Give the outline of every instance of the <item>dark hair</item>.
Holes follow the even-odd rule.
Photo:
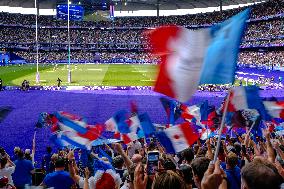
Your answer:
[[[208,168],[210,161],[209,159],[204,157],[202,157],[194,159],[192,163],[191,164],[192,170],[195,176],[196,174],[198,178],[200,179],[198,180],[202,180],[202,179],[204,175],[204,174]]]
[[[61,158],[60,158],[56,160],[55,165],[56,168],[60,168],[65,167],[65,160]]]
[[[180,170],[182,174],[184,180],[188,185],[193,184],[193,180],[192,169],[189,165],[184,164],[180,166]]]
[[[19,150],[17,154],[19,159],[23,159],[24,157],[24,153],[21,149],[20,152]]]
[[[157,176],[153,183],[152,188],[153,189],[171,189],[175,188],[180,189],[185,189],[187,188],[185,183],[180,175],[179,176],[176,172],[169,170],[168,171],[162,172]]]
[[[2,168],[4,168],[6,166],[7,162],[7,158],[6,157],[2,157],[0,160],[1,169]]]
[[[167,158],[168,159],[164,159],[163,164],[164,165],[162,165],[165,170],[176,170],[176,166],[173,162],[173,161]]]
[[[226,163],[232,168],[234,168],[238,163],[238,158],[236,154],[232,152],[230,152],[226,157]]]
[[[113,158],[113,163],[112,163],[115,168],[122,168],[123,167],[124,161],[122,157],[123,156],[117,156]]]
[[[182,158],[188,162],[188,163],[192,163],[191,162],[194,158],[194,153],[192,149],[190,148],[188,148],[183,151],[182,152]]]
[[[151,141],[148,146],[148,151],[154,151],[156,148],[155,142]]]
[[[271,164],[267,162],[257,160],[250,163],[244,166],[241,172],[241,176],[244,181],[249,189],[279,189],[281,184],[283,181],[282,177],[278,173],[276,168]]]
[[[241,153],[242,146],[238,143],[236,142],[234,143],[234,147],[236,151],[236,153],[237,155]]]
[[[4,148],[0,147],[0,155],[5,156],[6,153]]]

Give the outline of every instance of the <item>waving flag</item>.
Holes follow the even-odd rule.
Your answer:
[[[180,152],[187,148],[195,142],[196,142],[199,137],[199,134],[195,132],[193,128],[191,128],[190,123],[187,122],[182,124],[174,126],[157,133],[156,135],[161,144],[164,146],[167,152],[172,154]]]
[[[107,132],[108,131],[113,131],[113,132],[125,134],[130,133],[130,131],[129,126],[127,122],[128,118],[128,114],[126,110],[122,110],[115,113],[112,118],[111,118],[105,122]]]
[[[166,112],[169,119],[169,123],[172,125],[174,125],[176,120],[181,116],[181,108],[180,110],[181,103],[180,103],[176,101],[172,100],[162,97],[161,96],[160,100]]]
[[[77,133],[78,135],[79,136],[90,140],[91,141],[98,139],[100,136],[101,138],[102,133],[104,129],[102,125],[89,125],[88,124],[86,133],[82,134],[81,133]]]
[[[265,101],[263,102],[265,107],[265,108],[270,116],[273,118],[280,118],[284,119],[284,102],[282,101],[283,102],[271,101]]]
[[[86,138],[84,138],[79,136],[78,133],[67,131],[60,131],[58,132],[53,134],[50,138],[50,140],[58,146],[61,147],[73,146],[78,148],[83,149],[89,150],[91,149],[91,145],[92,141]]]
[[[191,106],[187,106],[183,105],[182,107],[183,113],[182,111],[181,117],[185,119],[186,120],[190,121],[194,118],[198,121],[200,122],[201,118],[200,109],[200,107],[196,105]],[[201,123],[200,124],[201,126]]]
[[[127,144],[138,139],[139,139],[138,132],[142,132],[142,130],[140,128],[140,121],[137,114],[129,118],[127,122],[128,124],[129,129],[129,133],[125,133],[121,134],[121,139],[125,142],[123,143]],[[139,133],[140,135],[141,137],[141,133]],[[144,137],[144,134],[143,135]]]
[[[237,87],[233,88],[230,94],[228,107],[228,111],[231,112],[240,111],[238,110],[254,109],[258,111],[262,118],[262,119],[267,120],[271,120],[271,117],[267,112],[261,98],[259,96],[259,91],[258,87],[254,86],[249,86],[245,87]]]
[[[57,122],[57,123],[61,129],[62,130],[67,131],[67,130],[71,131],[75,131],[83,134],[87,132],[87,125],[86,121],[85,121],[81,118],[77,116],[64,112],[56,112],[54,115],[55,122]]]
[[[140,122],[141,126],[142,129],[145,135],[148,136],[154,133],[156,130],[151,120],[150,119],[149,115],[146,113],[142,113],[144,114],[140,114],[139,117]]]
[[[239,46],[243,35],[246,23],[245,21],[249,18],[249,8],[228,20],[218,25],[206,29],[192,30],[176,26],[164,26],[156,29],[149,33],[148,38],[153,50],[153,54],[161,56],[161,61],[159,74],[154,89],[156,91],[177,99],[182,102],[187,101],[193,94],[196,90],[199,84],[225,84],[234,82],[236,64],[239,50]]]
[[[188,121],[193,123],[203,128],[205,128],[205,126],[212,127],[213,127],[215,122],[214,122],[217,115],[216,116],[215,107],[213,106],[208,106],[208,100],[206,103],[206,101],[200,105],[195,105],[187,107],[188,106],[182,105],[182,112],[181,117]]]

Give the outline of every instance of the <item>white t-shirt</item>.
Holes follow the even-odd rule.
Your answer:
[[[0,169],[0,177],[3,177],[4,176],[8,178],[8,183],[12,185],[13,185],[13,183],[12,176],[10,176],[14,173],[15,169],[15,166],[10,166],[12,167],[6,167],[2,169]]]
[[[91,176],[88,180],[89,185],[89,189],[91,189],[95,188],[95,184],[94,186],[95,180],[93,176]],[[81,189],[82,187],[83,189],[84,185],[85,178],[80,177],[79,183],[78,184]]]

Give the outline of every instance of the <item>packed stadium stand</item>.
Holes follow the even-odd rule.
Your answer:
[[[251,15],[241,45],[239,43],[248,13],[246,7],[214,12],[173,16],[116,17],[107,21],[70,21],[70,40],[68,35],[67,21],[59,20],[53,16],[38,16],[38,43],[36,39],[35,15],[29,15],[0,12],[0,189],[197,189],[284,189],[284,83],[283,79],[284,63],[284,0],[269,0],[251,6]],[[193,45],[182,43],[182,48],[177,49],[174,40],[162,45],[168,55],[157,57],[148,52],[155,47],[149,45],[150,38],[146,33],[160,26],[177,25],[193,30],[210,27],[225,20],[242,11],[246,13],[241,17],[230,20],[229,30],[234,20],[238,23],[234,29],[239,30],[227,40],[227,25],[220,26],[221,30],[215,39],[203,30]],[[127,6],[135,5],[135,10],[158,6],[159,2],[175,8],[186,8],[207,7],[222,4],[222,0],[102,0]],[[13,5],[34,6],[33,0],[0,0],[0,6]],[[42,6],[53,7],[66,0],[34,0]],[[244,2],[256,2],[252,0],[223,0],[224,6]],[[198,33],[181,29],[182,36],[175,40],[185,42],[189,34]],[[87,7],[98,0],[72,0]],[[188,54],[188,49],[197,54]],[[171,48],[179,52],[168,52]],[[174,27],[176,33],[181,27]],[[215,46],[210,46],[212,42],[217,42]],[[169,34],[174,30],[166,30]]]
[[[196,29],[202,27],[207,27],[211,25],[222,21],[244,9],[245,8],[239,8],[220,12],[206,13],[193,15],[158,17],[121,17],[116,18],[112,21],[102,21],[96,22],[84,21],[76,22],[71,20],[70,42],[71,40],[71,58],[73,61],[80,60],[83,62],[108,62],[112,63],[116,62],[151,63],[156,63],[156,59],[151,60],[146,50],[150,48],[147,44],[143,33],[147,30],[160,25],[169,25],[174,24],[186,27],[190,29]],[[284,25],[283,12],[284,2],[280,0],[276,0],[259,4],[252,6],[251,18],[243,41],[240,47],[244,52],[240,57],[239,63],[244,64],[258,64],[266,60],[265,64],[283,64],[280,58],[270,59],[269,57],[275,53],[282,54],[282,51],[278,52],[274,52],[274,50],[281,49],[284,45]],[[34,26],[35,22],[35,16],[4,13],[0,13],[0,26],[1,30],[0,39],[0,47],[5,48],[12,52],[14,52],[28,62],[35,62],[35,30]],[[57,20],[51,16],[39,16],[38,22],[39,24],[39,47],[40,51],[39,62],[66,61],[66,54],[68,46],[67,27],[66,29],[67,21]],[[266,52],[262,53],[263,60],[257,62],[259,49]],[[251,53],[254,58],[250,59],[247,58],[251,50],[257,53]],[[273,51],[269,53],[266,51]]]

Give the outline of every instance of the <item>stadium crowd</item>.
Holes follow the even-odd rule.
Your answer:
[[[261,67],[265,66],[269,67],[284,66],[284,61],[283,63],[284,57],[284,52],[282,51],[278,51],[262,52],[248,51],[244,51],[239,54],[239,59],[238,64],[239,66],[243,66],[248,65],[261,68]]]
[[[72,29],[70,35],[70,40],[74,48],[81,48],[102,50],[103,49],[143,49],[147,48],[143,34],[144,28],[136,29],[132,27],[155,27],[159,25],[165,25],[174,24],[191,27],[214,23],[222,21],[244,9],[240,8],[219,12],[207,13],[192,15],[176,16],[160,17],[159,19],[155,17],[130,17],[116,18],[115,21],[103,22],[71,22]],[[8,43],[7,47],[9,47],[9,43],[24,44],[30,44],[24,46],[32,50],[35,45],[35,30],[33,26],[35,23],[35,16],[31,15],[23,15],[19,16],[16,14],[0,13],[0,23],[1,27],[0,40],[1,43]],[[249,26],[243,41],[242,47],[259,46],[270,46],[268,45],[278,46],[283,45],[284,21],[280,16],[276,18],[267,20],[250,22]],[[68,41],[66,25],[66,21],[58,20],[50,16],[39,16],[39,23],[40,27],[38,37],[40,46],[53,48],[57,48],[57,46],[66,44]],[[272,15],[276,15],[284,12],[283,7],[283,1],[279,0],[275,0],[253,6],[252,10],[251,19],[257,19]],[[111,26],[124,27],[123,29],[103,28]]]
[[[72,62],[77,63],[75,62],[86,63],[141,63],[146,63],[157,64],[158,62],[158,58],[152,57],[149,53],[137,52],[105,52],[97,53],[82,51],[71,51],[71,55],[70,58]],[[39,62],[42,63],[66,63],[68,59],[68,54],[69,53],[60,51],[56,52],[52,51],[54,52],[40,52],[39,55]],[[19,52],[15,52],[15,54],[23,58],[29,63],[35,63],[37,59],[37,57],[36,53],[32,52],[24,51],[17,51]]]
[[[92,63],[96,62],[99,63],[128,63],[126,62],[133,63],[148,63],[157,64],[159,60],[158,58],[152,56],[148,53],[142,52],[100,52],[102,53],[95,52],[93,53],[85,51],[71,51],[71,61],[78,61],[82,60],[83,62]],[[247,67],[245,66],[252,67],[263,68],[265,69],[269,67],[272,69],[276,67],[284,67],[284,51],[266,51],[262,52],[254,51],[243,51],[239,53],[238,66],[241,67]],[[68,59],[68,52],[56,51],[54,52],[39,52],[39,62],[52,62],[63,61]],[[36,58],[36,53],[27,51],[18,51],[14,53],[23,58],[28,62],[35,62],[37,57]]]
[[[93,47],[100,49],[101,48],[95,44],[107,44],[109,48],[114,48],[119,49],[119,45],[123,44],[126,45],[131,45],[131,48],[135,48],[135,45],[141,46],[141,48],[145,48],[145,35],[143,35],[145,30],[139,29],[113,29],[109,30],[101,29],[89,29],[77,28],[75,29],[71,29],[70,34],[70,42],[75,45],[79,47],[86,47],[88,43]],[[278,44],[283,44],[284,26],[284,22],[283,18],[278,20],[266,21],[254,23],[249,24],[249,26],[243,41],[243,46],[253,45],[255,46],[259,45]],[[31,43],[30,48],[34,47],[35,39],[35,30],[30,28],[14,27],[2,27],[1,30],[0,41],[3,43]],[[40,28],[38,37],[39,43],[47,43],[51,45],[56,44],[64,44],[68,43],[67,29],[45,28]]]
[[[199,140],[193,145],[189,147],[185,150],[176,154],[172,154],[166,153],[165,149],[154,137],[150,140],[136,140],[127,145],[120,143],[114,143],[111,145],[105,145],[93,147],[92,151],[64,149],[56,151],[48,147],[46,154],[42,157],[41,170],[44,175],[41,180],[38,178],[37,183],[44,188],[65,189],[75,188],[92,189],[169,189],[177,188],[182,189],[191,189],[193,188],[204,189],[279,189],[284,181],[284,144],[283,137],[276,135],[268,129],[264,131],[263,137],[254,140],[249,133],[245,134],[241,136],[235,133],[236,137],[231,137],[228,135],[222,140],[217,162],[213,165],[212,161],[216,147],[217,138],[213,137],[205,141]],[[10,186],[6,188],[14,188],[21,189],[34,184],[32,178],[35,173],[35,168],[33,164],[33,154],[28,150],[23,151],[18,147],[16,147],[12,156],[8,155],[2,147],[1,149],[0,166],[0,187],[5,188],[5,184]],[[153,164],[150,154],[153,152],[158,154],[158,160]],[[103,149],[103,155],[100,153]]]
[[[210,24],[219,22],[224,20],[245,9],[246,8],[237,8],[239,9],[226,10],[221,12],[205,13],[198,14],[194,15],[174,16],[162,17],[159,18],[155,17],[128,17],[116,18],[114,22],[110,21],[90,22],[79,22],[71,21],[71,26],[88,27],[86,28],[93,27],[151,27],[167,24],[173,24],[185,26],[198,25]],[[272,15],[277,15],[284,12],[284,4],[282,0],[272,0],[270,1],[252,6],[252,11],[251,18],[253,19],[260,18]],[[7,25],[14,25],[31,26],[35,24],[35,16],[31,15],[21,15],[20,17],[14,14],[0,13],[0,23]],[[39,16],[39,25],[44,26],[49,26],[58,27],[67,26],[67,21],[57,20],[51,16]]]

